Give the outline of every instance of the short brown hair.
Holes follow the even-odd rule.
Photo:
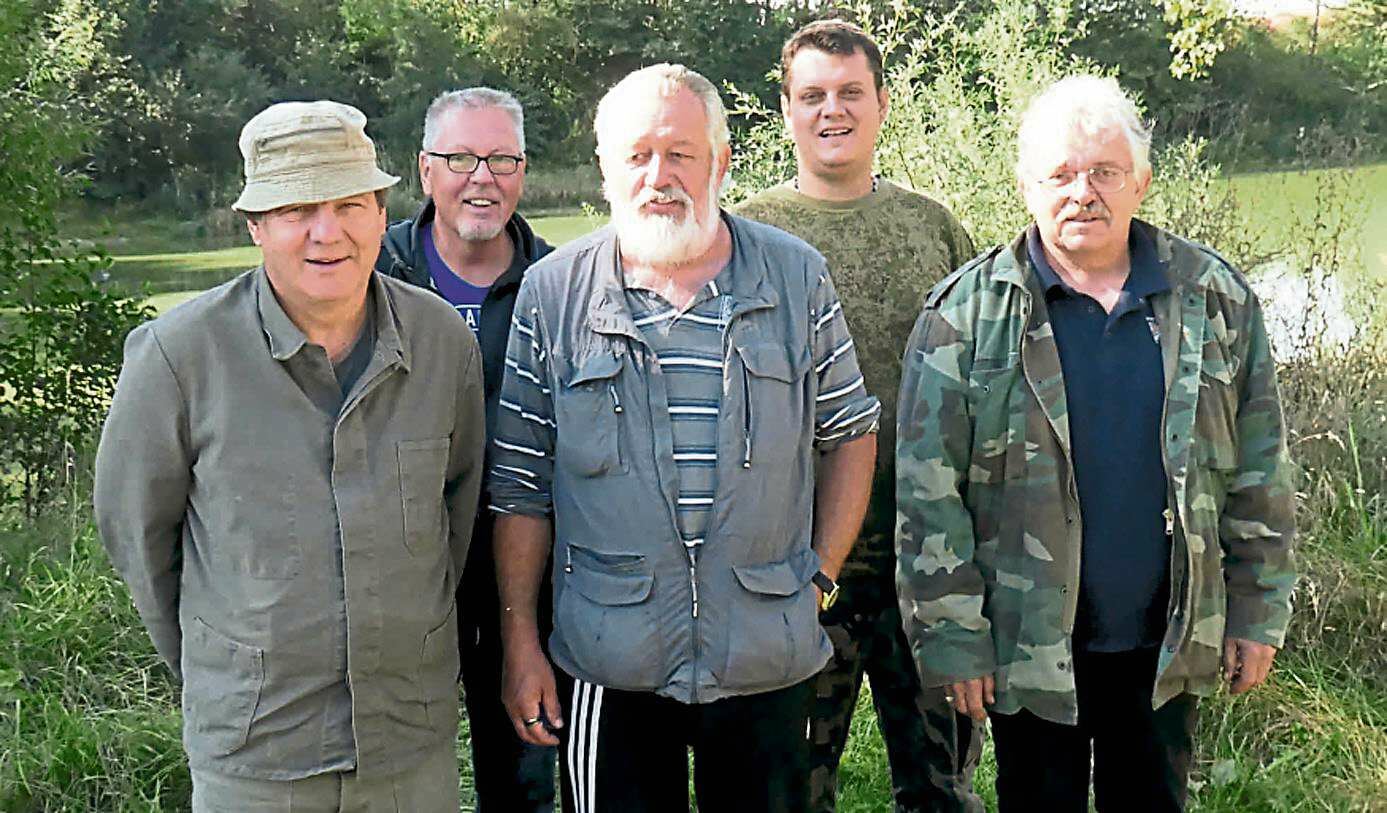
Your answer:
[[[883,86],[883,65],[880,50],[874,40],[855,24],[839,19],[826,19],[809,23],[793,34],[784,44],[781,55],[781,92],[783,97],[789,98],[791,62],[800,51],[807,48],[841,56],[850,56],[859,51],[864,54],[873,75],[876,91],[880,92]]]

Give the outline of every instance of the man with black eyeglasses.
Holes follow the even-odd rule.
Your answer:
[[[482,87],[442,93],[428,107],[418,164],[422,189],[427,197],[417,215],[389,226],[376,270],[432,290],[451,303],[475,334],[482,351],[488,448],[493,435],[511,316],[520,282],[527,268],[553,249],[515,211],[523,191],[525,169],[523,113],[520,103],[510,93]],[[476,520],[468,563],[458,595],[459,641],[479,813],[553,811],[555,750],[523,743],[517,738],[501,703],[498,603],[492,552],[492,516],[483,510]]]

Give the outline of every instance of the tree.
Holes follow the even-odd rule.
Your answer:
[[[70,193],[77,179],[61,170],[61,161],[74,157],[90,131],[71,105],[72,79],[99,57],[88,50],[50,47],[54,39],[80,37],[84,29],[64,28],[58,37],[41,37],[45,22],[31,0],[0,0],[0,68],[0,81],[13,90],[0,99],[0,198],[7,202],[0,212],[0,438],[0,507],[16,501],[31,518],[45,511],[80,450],[89,443],[99,426],[119,368],[122,341],[129,329],[149,315],[144,308],[100,288],[92,279],[110,260],[80,256],[58,239],[54,214],[64,195]],[[46,22],[55,25],[71,22],[57,14]]]

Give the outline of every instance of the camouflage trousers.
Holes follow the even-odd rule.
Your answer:
[[[961,811],[982,813],[984,806],[972,790],[972,777],[981,756],[982,732],[967,716],[957,714],[944,699],[944,688],[925,689],[920,684],[892,591],[880,601],[861,601],[880,591],[869,586],[843,585],[843,601],[824,614],[822,622],[834,645],[834,657],[815,680],[816,692],[811,717],[810,812],[831,813],[836,809],[837,773],[865,673],[870,681],[879,728],[885,743],[890,769],[895,812]]]

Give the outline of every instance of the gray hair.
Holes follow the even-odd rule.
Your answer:
[[[703,104],[708,122],[707,132],[714,156],[731,141],[725,109],[715,86],[700,74],[680,64],[661,63],[636,70],[622,79],[607,92],[598,104],[594,124],[598,153],[602,151],[603,135],[611,127],[621,123],[621,101],[630,94],[642,91],[665,97],[673,96],[682,88],[693,92]]]
[[[447,91],[435,97],[426,111],[422,144],[424,150],[430,150],[436,142],[443,114],[454,109],[473,109],[496,108],[505,112],[512,120],[520,152],[525,153],[524,119],[523,108],[515,96],[507,92],[485,87],[474,87],[461,90]]]
[[[1024,163],[1029,152],[1036,143],[1054,137],[1056,133],[1070,133],[1094,136],[1111,129],[1117,129],[1127,140],[1133,160],[1133,172],[1150,172],[1151,129],[1142,120],[1135,102],[1126,94],[1114,78],[1091,75],[1073,75],[1054,82],[1033,98],[1023,114],[1018,132],[1017,159],[1016,170],[1018,177],[1024,178]]]

